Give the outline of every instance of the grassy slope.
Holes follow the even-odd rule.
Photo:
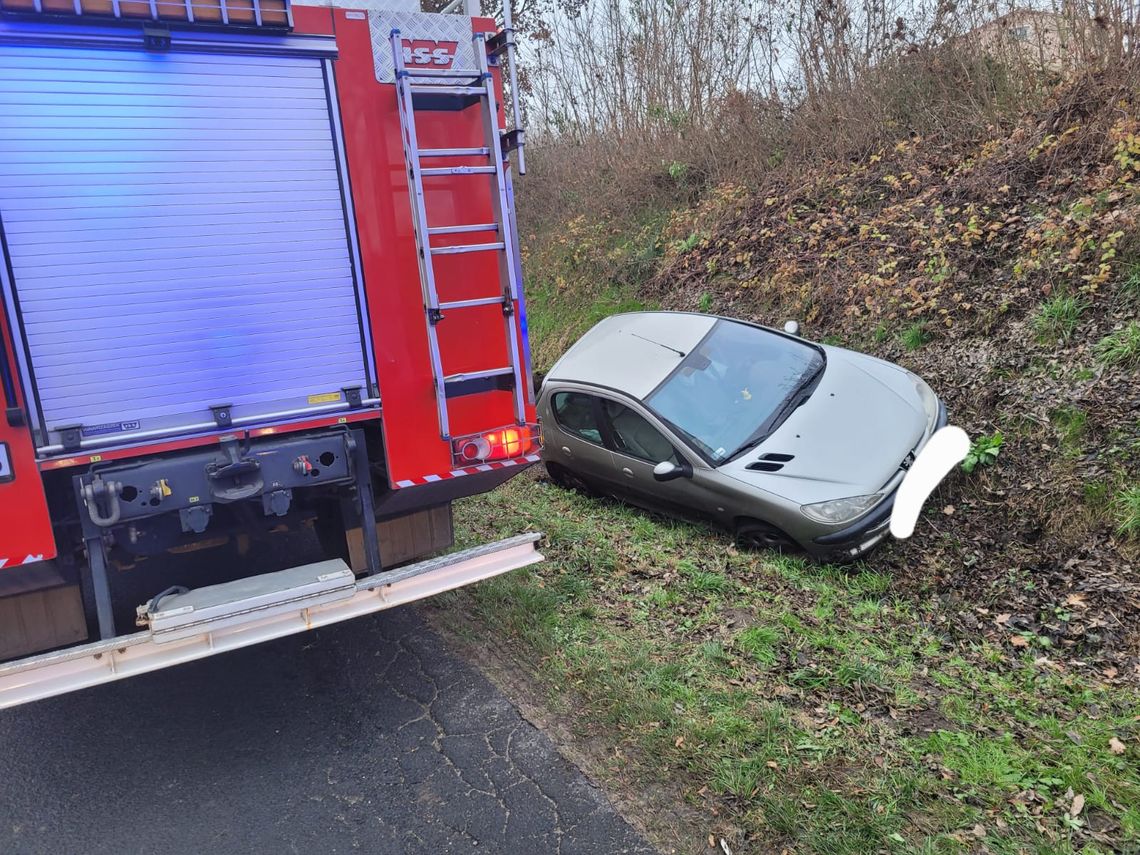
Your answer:
[[[529,667],[579,733],[604,746],[594,771],[616,782],[672,781],[707,819],[707,828],[674,829],[681,851],[692,851],[708,832],[722,833],[738,851],[1104,851],[1140,848],[1140,708],[1135,693],[1140,595],[1130,514],[1137,514],[1138,440],[1140,241],[1136,240],[1140,118],[1132,88],[1093,80],[1060,95],[1048,113],[1028,118],[1013,134],[956,147],[909,139],[860,163],[820,164],[754,189],[720,187],[695,208],[614,219],[578,217],[554,234],[529,236],[527,261],[536,365],[543,369],[590,324],[612,311],[656,305],[723,312],[775,323],[788,316],[804,319],[811,335],[877,352],[927,376],[971,435],[1004,433],[997,465],[949,480],[913,541],[885,548],[860,569],[842,571],[771,556],[737,554],[726,537],[560,491],[541,478],[527,477],[458,509],[462,535],[475,541],[532,528],[548,533],[547,564],[451,597],[442,619],[458,623],[467,614],[510,639],[504,659]]]
[[[475,543],[529,529],[547,533],[547,563],[450,596],[440,618],[451,625],[473,618],[483,629],[508,638],[506,662],[534,673],[576,735],[603,745],[590,771],[618,788],[650,788],[669,779],[706,818],[706,825],[661,831],[660,841],[692,853],[709,833],[726,838],[735,851],[862,853],[877,851],[1101,852],[1140,838],[1140,703],[1132,687],[1083,676],[1038,651],[955,637],[937,600],[895,594],[893,576],[868,568],[853,571],[805,565],[801,560],[739,553],[725,536],[561,490],[545,480],[524,476],[492,495],[460,505],[458,521],[465,538]]]

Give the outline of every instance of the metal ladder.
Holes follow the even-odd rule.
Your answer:
[[[510,149],[521,148],[521,131],[500,133],[497,119],[495,82],[489,69],[487,37],[482,32],[474,36],[473,45],[478,71],[406,68],[399,29],[390,34],[404,153],[409,176],[410,194],[437,407],[442,439],[451,440],[448,398],[502,388],[501,384],[510,378],[516,424],[526,424],[525,397],[526,378],[514,315],[519,293],[518,274],[513,262],[518,250],[511,219],[506,156]],[[438,328],[449,312],[496,304],[502,307],[509,364],[467,373],[445,374],[440,354]],[[485,176],[493,177],[492,201],[495,222],[428,227],[423,178],[444,175]],[[455,301],[439,301],[433,260],[436,255],[493,252],[498,256],[502,289],[498,295]],[[416,112],[462,110],[478,104],[482,113],[485,145],[478,147],[421,149],[418,143],[415,119]],[[490,232],[497,238],[492,241],[448,246],[432,246],[433,236]],[[486,166],[424,167],[423,159],[483,157],[488,161]],[[513,49],[508,31],[506,51]]]

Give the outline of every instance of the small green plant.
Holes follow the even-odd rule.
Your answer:
[[[1123,536],[1130,538],[1140,537],[1140,486],[1133,486],[1125,489],[1117,495],[1113,503],[1116,513],[1118,525],[1117,532]]]
[[[911,351],[919,349],[929,341],[929,336],[923,323],[919,322],[909,327],[900,334],[900,338],[905,348]]]
[[[873,336],[874,343],[883,343],[890,337],[890,332],[886,325],[881,322],[874,331]]]
[[[1082,298],[1075,296],[1063,296],[1059,295],[1043,303],[1034,317],[1033,324],[1039,341],[1044,344],[1060,341],[1066,342],[1070,339],[1087,304]]]
[[[695,232],[676,244],[676,249],[677,253],[683,255],[694,249],[701,240],[701,235]]]
[[[998,457],[1004,438],[1001,432],[997,431],[991,436],[981,436],[974,440],[966,456],[961,465],[963,470],[968,473],[972,473],[978,466],[986,467],[992,465]]]
[[[1122,364],[1128,366],[1140,365],[1140,321],[1131,321],[1123,328],[1112,333],[1101,340],[1096,347],[1096,352],[1098,360],[1106,365]]]
[[[712,295],[708,292],[703,292],[698,301],[698,308],[700,312],[707,313],[711,310],[712,304]]]
[[[678,184],[684,183],[689,173],[689,165],[685,163],[677,161],[673,161],[668,166],[668,175]]]

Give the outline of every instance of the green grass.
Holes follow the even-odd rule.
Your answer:
[[[1082,489],[1084,504],[1090,508],[1093,512],[1101,512],[1108,508],[1110,504],[1110,493],[1109,486],[1103,481],[1091,481],[1085,483]]]
[[[1140,262],[1134,262],[1129,267],[1126,275],[1122,278],[1119,290],[1121,295],[1125,300],[1135,302],[1140,302]]]
[[[1076,407],[1070,406],[1065,406],[1054,411],[1051,415],[1051,419],[1060,437],[1062,449],[1068,455],[1075,456],[1081,453],[1081,442],[1087,427],[1088,416],[1086,412]]]
[[[1041,304],[1033,319],[1033,325],[1039,341],[1044,344],[1050,344],[1059,341],[1068,342],[1074,332],[1087,304],[1082,298],[1070,295],[1059,295]]]
[[[900,340],[905,348],[910,351],[918,350],[925,345],[930,340],[924,324],[920,322],[912,325],[904,330],[900,334]]]
[[[653,517],[615,502],[591,499],[524,475],[494,493],[455,505],[461,545],[529,530],[544,530],[546,562],[444,597],[440,619],[465,627],[470,620],[511,640],[519,668],[535,669],[555,708],[573,722],[574,731],[603,746],[595,773],[617,786],[638,787],[666,779],[697,809],[727,819],[775,851],[832,853],[980,851],[970,829],[983,824],[988,852],[1106,852],[1140,847],[1140,699],[1127,688],[1114,688],[1074,671],[1056,669],[1040,654],[982,641],[953,642],[931,620],[938,604],[896,596],[894,578],[871,567],[820,567],[795,557],[738,552],[727,535]],[[1134,526],[1140,526],[1140,489],[1129,497]],[[1066,812],[1079,792],[1087,805],[1075,820]],[[1122,756],[1108,749],[1112,738],[1129,746]]]
[[[578,338],[599,321],[613,314],[656,308],[656,304],[639,296],[642,286],[656,273],[663,249],[661,231],[667,219],[667,213],[653,208],[630,212],[622,228],[607,228],[596,222],[576,226],[559,240],[543,244],[536,254],[528,257],[526,267],[531,272],[525,285],[528,307],[528,325],[535,367],[544,371]]]
[[[1118,525],[1117,530],[1121,535],[1130,538],[1140,538],[1140,486],[1131,486],[1118,493],[1113,502]]]
[[[1140,321],[1131,321],[1125,327],[1110,334],[1102,339],[1096,346],[1097,359],[1105,365],[1114,365],[1135,366],[1140,365]]]

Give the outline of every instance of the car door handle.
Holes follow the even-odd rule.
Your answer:
[[[561,450],[565,455],[569,456],[573,456],[570,448],[566,446],[561,446]]]
[[[631,469],[627,467],[622,467],[622,471],[627,477],[632,478],[634,477],[634,473]]]

